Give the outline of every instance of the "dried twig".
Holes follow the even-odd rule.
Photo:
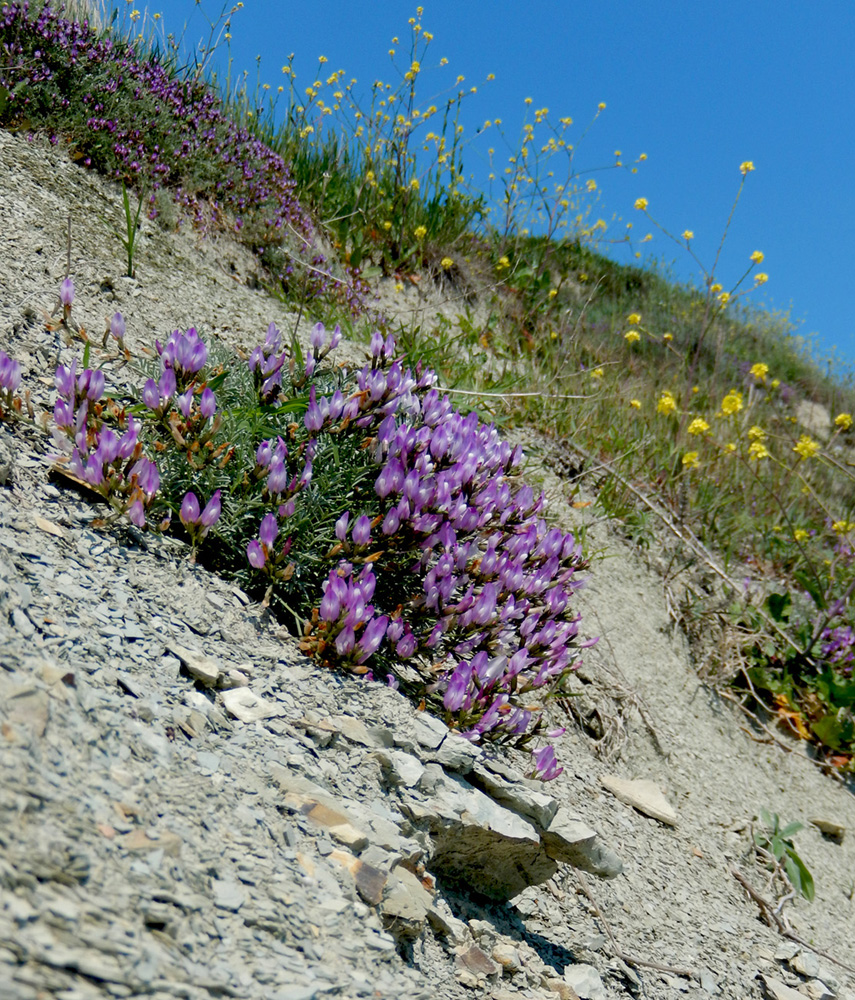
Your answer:
[[[611,929],[600,908],[596,902],[583,875],[579,870],[574,868],[579,886],[593,908],[595,916],[599,919],[611,943],[613,955],[628,966],[644,967],[688,978],[698,978],[696,971],[688,968],[678,967],[639,958],[628,954],[619,945]]]
[[[745,875],[735,865],[729,868],[731,874],[742,886],[750,898],[754,900],[760,910],[761,916],[766,923],[784,937],[795,942],[847,971],[855,973],[855,968],[837,959],[828,953],[812,945],[793,931],[784,917],[773,904],[763,897],[750,883]]]

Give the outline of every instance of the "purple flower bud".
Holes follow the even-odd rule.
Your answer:
[[[458,664],[448,681],[447,689],[443,698],[443,703],[446,709],[453,712],[458,711],[464,706],[473,671],[471,662],[461,660]]]
[[[271,462],[272,450],[272,443],[269,439],[261,442],[256,453],[256,462],[259,467],[263,468],[267,468]]]
[[[173,397],[177,389],[177,382],[174,370],[171,367],[164,370],[159,381],[159,388],[160,396],[167,401]]]
[[[140,528],[144,528],[146,523],[145,509],[141,501],[137,498],[129,507],[127,511],[127,515],[131,522]]]
[[[348,511],[341,515],[335,524],[335,534],[339,541],[346,542],[348,525],[350,520],[350,512]]]
[[[316,360],[313,354],[309,354],[306,359],[305,366],[305,373],[307,377],[311,377],[313,375],[316,365]]]
[[[396,653],[400,658],[405,659],[412,657],[416,650],[417,642],[415,635],[411,632],[407,632],[396,645]]]
[[[324,586],[324,591],[320,606],[319,613],[322,620],[330,622],[338,621],[341,613],[341,597],[335,582],[340,579],[333,571]]]
[[[388,536],[394,534],[399,529],[401,520],[396,508],[391,508],[387,513],[382,524],[382,533]]]
[[[218,488],[214,493],[201,513],[199,520],[204,528],[208,529],[214,525],[219,519],[221,515],[221,492]]]
[[[373,359],[379,359],[383,350],[384,342],[382,334],[378,331],[375,331],[371,336],[369,348]]]
[[[21,374],[20,363],[6,355],[4,351],[0,351],[0,389],[5,389],[11,392],[15,392],[20,384]]]
[[[341,341],[342,337],[342,332],[340,326],[337,324],[334,329],[329,346],[329,350],[331,351],[337,348]]]
[[[337,651],[340,656],[350,654],[353,650],[355,643],[355,636],[354,629],[349,625],[338,634],[335,640],[335,646]]]
[[[199,409],[203,418],[210,419],[216,413],[217,405],[216,397],[214,393],[207,385],[201,394],[199,402]]]
[[[71,428],[74,424],[74,411],[71,403],[65,400],[59,399],[55,402],[54,413],[54,421],[58,427],[67,428]]]
[[[535,761],[534,776],[539,778],[544,781],[548,781],[558,777],[563,771],[563,767],[558,766],[555,756],[554,748],[551,745],[532,752]]]
[[[193,398],[193,390],[190,388],[176,398],[176,403],[180,411],[185,418],[185,419],[189,419],[192,408]]]
[[[73,282],[70,277],[66,277],[60,284],[59,295],[61,304],[66,308],[70,308],[74,300],[75,291]]]
[[[275,457],[270,463],[267,481],[267,487],[270,493],[275,495],[284,492],[287,487],[288,481],[288,474],[287,469],[282,461]]]
[[[315,433],[320,430],[323,425],[323,415],[318,405],[316,398],[316,389],[313,384],[310,391],[310,401],[304,417],[304,424],[307,430],[311,433]]]
[[[281,505],[280,504],[278,513],[281,518],[289,518],[293,516],[295,512],[295,502],[293,499]]]
[[[140,458],[131,469],[131,479],[136,476],[139,487],[151,498],[159,488],[160,482],[159,473],[156,464],[145,458]]]
[[[278,534],[279,530],[279,526],[278,519],[274,513],[270,512],[262,519],[259,531],[259,539],[268,549],[271,549]]]
[[[118,448],[118,456],[125,460],[129,459],[132,455],[136,446],[138,440],[139,426],[139,422],[130,416],[127,430],[120,440]]]
[[[252,540],[247,545],[247,557],[250,565],[256,569],[263,569],[266,563],[267,557],[260,543],[256,540]]]
[[[185,497],[182,503],[179,516],[182,523],[186,527],[198,523],[200,516],[200,509],[198,500],[193,492],[188,492]]]
[[[369,544],[371,540],[370,531],[371,521],[367,515],[362,515],[355,520],[352,532],[352,541],[358,546],[364,546]]]
[[[310,344],[315,351],[319,351],[323,347],[326,337],[326,332],[323,323],[318,322],[313,328],[310,335]]]
[[[383,353],[385,358],[389,359],[394,355],[396,344],[393,334],[388,334],[383,345]]]
[[[153,378],[149,378],[144,385],[142,396],[144,404],[151,410],[157,410],[160,404],[160,391]]]
[[[119,447],[119,439],[113,431],[107,427],[103,427],[100,433],[98,443],[95,454],[102,463],[109,465],[118,457]]]
[[[126,332],[126,326],[125,321],[121,313],[116,311],[110,321],[110,334],[118,341],[122,341]]]
[[[92,455],[88,459],[85,470],[84,477],[88,483],[93,486],[98,486],[102,484],[104,480],[103,469],[103,464],[96,455]]]
[[[389,619],[384,615],[369,622],[361,635],[357,648],[358,652],[357,663],[363,663],[377,650],[385,635]]]

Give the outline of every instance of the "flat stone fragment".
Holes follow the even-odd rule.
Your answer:
[[[338,849],[332,851],[329,857],[345,867],[352,874],[358,892],[363,901],[374,906],[378,905],[381,901],[387,880],[386,874],[374,866],[362,861],[346,851]]]
[[[216,659],[200,652],[181,646],[174,645],[168,647],[168,651],[178,658],[189,674],[195,679],[207,686],[216,687],[225,671]]]
[[[424,765],[414,756],[401,750],[379,750],[373,755],[378,761],[387,777],[394,785],[402,785],[408,788],[416,787],[425,771]]]
[[[501,971],[501,967],[494,962],[478,945],[472,945],[457,955],[456,964],[465,968],[477,975],[489,977],[498,975]]]
[[[810,823],[821,831],[822,834],[836,841],[837,843],[842,844],[845,834],[845,826],[827,818],[816,817],[808,819]]]
[[[587,964],[581,963],[567,966],[564,971],[564,980],[578,995],[583,1000],[607,1000],[607,994],[600,975],[594,967]]]
[[[603,786],[614,794],[616,798],[648,816],[668,825],[675,826],[677,822],[677,814],[656,783],[647,779],[630,780],[621,778],[615,775],[604,775],[601,779]]]
[[[397,867],[389,875],[383,896],[379,907],[387,930],[398,938],[412,940],[420,935],[433,901],[431,893],[426,890],[418,878],[405,868]]]
[[[805,1000],[805,995],[774,978],[762,974],[758,977],[763,985],[765,995],[772,1000]]]
[[[541,833],[542,841],[547,854],[554,860],[570,864],[577,868],[603,878],[613,878],[623,872],[623,864],[620,858],[600,841],[596,832],[565,807],[560,807],[548,828]]]
[[[246,898],[246,893],[236,882],[229,880],[212,879],[212,887],[215,907],[235,912],[242,906]]]
[[[246,687],[237,687],[222,691],[220,696],[227,711],[241,722],[249,723],[276,716],[284,716],[284,709],[273,703],[263,699]]]

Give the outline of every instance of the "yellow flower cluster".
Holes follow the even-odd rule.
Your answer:
[[[855,527],[855,523],[844,520],[833,522],[832,529],[836,534],[844,534],[854,529]]]
[[[766,432],[762,427],[755,425],[748,430],[748,436],[751,441],[758,441],[763,442],[766,438]]]
[[[646,198],[641,197],[636,200],[634,204],[635,209],[642,211],[646,210],[648,206],[648,202]]]
[[[422,239],[427,235],[427,230],[424,225],[420,225],[414,230],[414,234],[417,239]]]
[[[699,417],[692,420],[687,429],[690,435],[700,435],[705,433],[710,429],[710,425],[702,418]]]
[[[809,536],[808,531],[802,528],[798,528],[794,530],[793,535],[794,538],[797,543],[802,543],[807,540]]]
[[[806,435],[801,435],[799,440],[793,448],[793,451],[797,453],[803,461],[815,456],[821,449],[820,444]]]
[[[673,395],[670,391],[666,390],[662,392],[657,404],[657,412],[664,415],[668,415],[674,413],[677,408],[677,402]]]
[[[765,382],[767,376],[769,371],[769,366],[763,362],[758,362],[751,367],[750,372],[758,382]]]
[[[721,408],[721,414],[728,416],[734,415],[743,409],[743,402],[741,392],[731,389],[722,401]]]
[[[770,453],[762,441],[753,441],[749,448],[748,454],[749,460],[754,460],[758,461],[770,457]]]
[[[844,431],[850,429],[853,423],[853,417],[848,413],[839,413],[834,422],[837,427]]]
[[[443,269],[447,270],[454,266],[454,260],[448,257],[445,257],[441,260],[440,265]]]
[[[637,330],[632,329],[628,331],[624,334],[624,337],[627,342],[631,344],[636,342],[640,340],[640,335]]]
[[[681,461],[684,468],[689,469],[695,469],[700,466],[699,453],[696,451],[691,451],[684,454]]]

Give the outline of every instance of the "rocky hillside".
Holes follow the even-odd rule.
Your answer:
[[[684,637],[674,630],[660,579],[602,525],[589,525],[590,546],[601,553],[578,600],[587,634],[602,636],[574,681],[574,697],[553,708],[555,724],[569,726],[557,747],[566,771],[547,786],[524,779],[522,759],[471,746],[383,684],[344,678],[317,668],[268,613],[237,588],[190,563],[185,546],[118,527],[99,529],[100,507],[50,476],[49,443],[39,431],[0,424],[0,990],[3,1000],[237,997],[294,1000],[328,997],[445,998],[790,997],[855,997],[855,945],[852,940],[855,805],[849,788],[820,774],[799,747],[773,743],[698,682]],[[76,313],[96,333],[117,308],[126,316],[131,355],[177,328],[195,325],[206,337],[238,349],[254,345],[272,320],[288,331],[299,321],[257,289],[252,256],[225,237],[207,240],[144,223],[135,279],[121,278],[121,192],[43,143],[0,131],[0,348],[20,361],[36,413],[51,406],[57,352],[67,362],[81,345],[60,345],[44,325],[68,266],[77,287]],[[794,840],[816,883],[816,899],[782,901],[751,843],[751,823],[763,808],[805,825]],[[568,486],[541,466],[531,441],[532,470],[547,486],[551,515],[567,530],[585,513],[567,506]],[[122,359],[93,350],[114,390],[133,375]],[[344,357],[360,358],[361,346],[350,344]]]

